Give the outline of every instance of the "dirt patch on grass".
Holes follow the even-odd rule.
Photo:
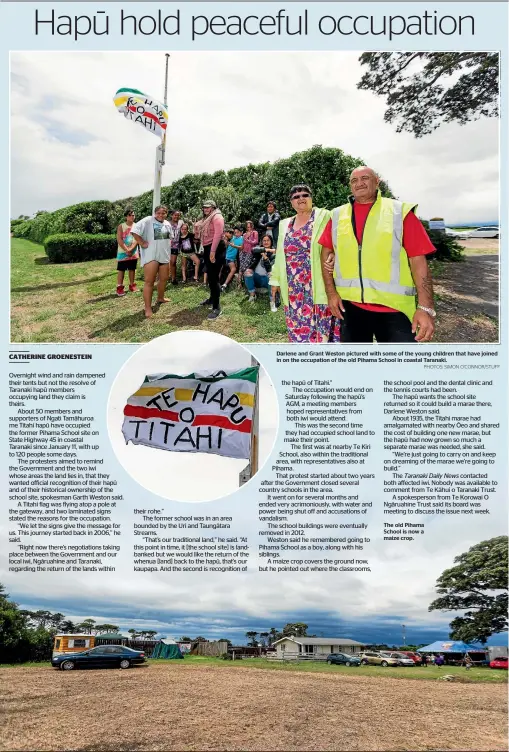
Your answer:
[[[0,669],[0,697],[7,711],[1,732],[1,750],[70,750],[84,752],[124,752],[172,750],[357,750],[484,750],[492,752],[507,749],[506,716],[506,686],[496,684],[468,684],[365,677],[356,672],[349,675],[275,672],[256,669],[171,665],[166,664],[122,671],[114,669],[63,673],[49,668]]]

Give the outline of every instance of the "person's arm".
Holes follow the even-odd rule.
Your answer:
[[[258,226],[264,229],[267,227],[267,223],[266,223],[263,221],[265,216],[267,215],[263,214],[262,214],[260,218],[259,219]]]
[[[241,243],[238,245],[237,246],[239,252],[243,250],[244,245],[244,241],[242,237]]]
[[[335,256],[332,235],[332,221],[329,220],[318,241],[321,246],[321,258],[320,256],[322,274],[329,307],[333,316],[343,320],[344,307],[343,302],[336,289],[333,277]]]
[[[421,255],[408,258],[412,276],[417,292],[418,305],[427,308],[434,309],[434,300],[432,279],[427,260],[425,255]],[[415,341],[430,341],[433,337],[435,326],[433,317],[421,308],[417,308],[412,321],[412,332],[416,334]]]
[[[280,221],[280,214],[277,212],[274,213],[274,217],[270,222],[269,220],[265,226],[268,227],[272,228],[278,225]]]
[[[210,259],[211,263],[215,263],[215,254],[219,243],[222,238],[224,231],[224,220],[221,215],[217,215],[212,218],[213,227],[213,231],[214,231],[210,254]]]
[[[127,254],[129,251],[123,240],[122,229],[122,225],[117,226],[117,242],[120,248],[122,248]]]

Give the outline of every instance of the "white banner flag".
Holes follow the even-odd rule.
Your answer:
[[[168,113],[166,107],[161,103],[140,91],[130,88],[121,88],[116,93],[114,97],[114,103],[118,110],[128,119],[139,124],[147,130],[163,139],[165,134],[168,120]]]
[[[229,373],[222,371],[209,376],[203,376],[196,373],[185,376],[170,374],[156,374],[146,377],[139,390],[129,398],[124,409],[123,435],[126,441],[171,451],[199,452],[212,453],[235,458],[250,459],[252,425],[259,366],[254,366],[240,371]]]

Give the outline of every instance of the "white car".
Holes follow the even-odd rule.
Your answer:
[[[499,226],[491,226],[489,227],[479,227],[469,231],[465,233],[464,237],[471,238],[492,238],[497,239],[499,236]]]

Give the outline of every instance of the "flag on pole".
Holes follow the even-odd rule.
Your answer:
[[[168,119],[168,113],[166,108],[163,104],[142,92],[132,88],[121,88],[116,93],[113,99],[115,105],[118,111],[122,113],[126,118],[140,124],[144,128],[162,139],[166,131]]]
[[[182,376],[171,374],[160,374],[148,375],[139,389],[128,399],[125,407],[122,431],[126,442],[172,451],[198,452],[211,453],[234,458],[249,459],[259,366],[254,366],[235,372],[220,371],[209,375],[197,373]]]

